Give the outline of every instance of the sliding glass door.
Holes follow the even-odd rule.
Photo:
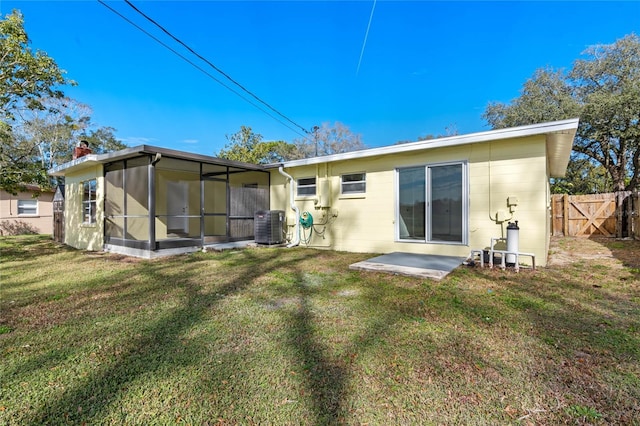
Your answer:
[[[466,162],[449,163],[397,169],[398,190],[397,219],[397,238],[402,241],[445,242],[463,244],[467,243],[467,201],[468,197],[466,171]]]

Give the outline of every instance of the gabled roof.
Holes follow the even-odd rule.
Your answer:
[[[547,153],[550,173],[552,177],[564,177],[569,160],[574,138],[578,127],[579,118],[565,120],[515,127],[427,140],[355,151],[319,157],[288,161],[282,163],[269,165],[269,167],[292,167],[363,158],[384,155],[410,152],[469,144],[540,135],[546,135]]]

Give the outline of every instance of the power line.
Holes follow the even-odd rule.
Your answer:
[[[97,1],[115,14],[167,49],[204,74],[224,87],[228,90],[281,124],[305,139],[309,138],[304,134],[302,134],[275,116],[270,113],[260,106],[245,97],[240,93],[193,62],[144,29],[116,10],[111,7],[102,0]],[[287,118],[287,120],[291,122],[308,134],[308,131]]]
[[[139,9],[128,0],[124,0],[127,5],[128,5],[138,13],[174,40],[185,48],[194,55],[203,61],[243,91],[292,124],[300,129],[308,135],[309,131],[282,113],[260,98],[214,64],[210,61],[198,53],[185,43],[174,35],[153,19]]]

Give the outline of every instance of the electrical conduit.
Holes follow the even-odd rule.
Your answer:
[[[289,180],[290,186],[290,204],[291,208],[295,213],[295,224],[294,235],[291,243],[286,246],[289,248],[294,247],[300,244],[300,213],[299,208],[295,205],[294,196],[294,192],[293,177],[284,171],[283,166],[279,166],[278,172]]]

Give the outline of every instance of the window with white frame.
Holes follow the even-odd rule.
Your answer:
[[[83,210],[83,224],[96,224],[96,192],[97,182],[95,178],[91,180],[82,182],[83,188],[82,208]]]
[[[351,174],[345,174],[341,176],[341,193],[346,195],[351,194],[362,194],[366,192],[366,173],[353,173]]]
[[[22,200],[18,200],[17,202],[18,216],[34,216],[38,214],[37,206],[38,206],[38,199],[24,199]]]
[[[448,242],[465,244],[467,240],[468,218],[468,203],[467,164],[463,162],[431,165],[398,169],[397,174],[398,189],[397,200],[397,236],[401,240],[432,242]]]
[[[315,176],[310,178],[302,178],[297,180],[297,196],[312,196],[316,195],[316,180]]]

